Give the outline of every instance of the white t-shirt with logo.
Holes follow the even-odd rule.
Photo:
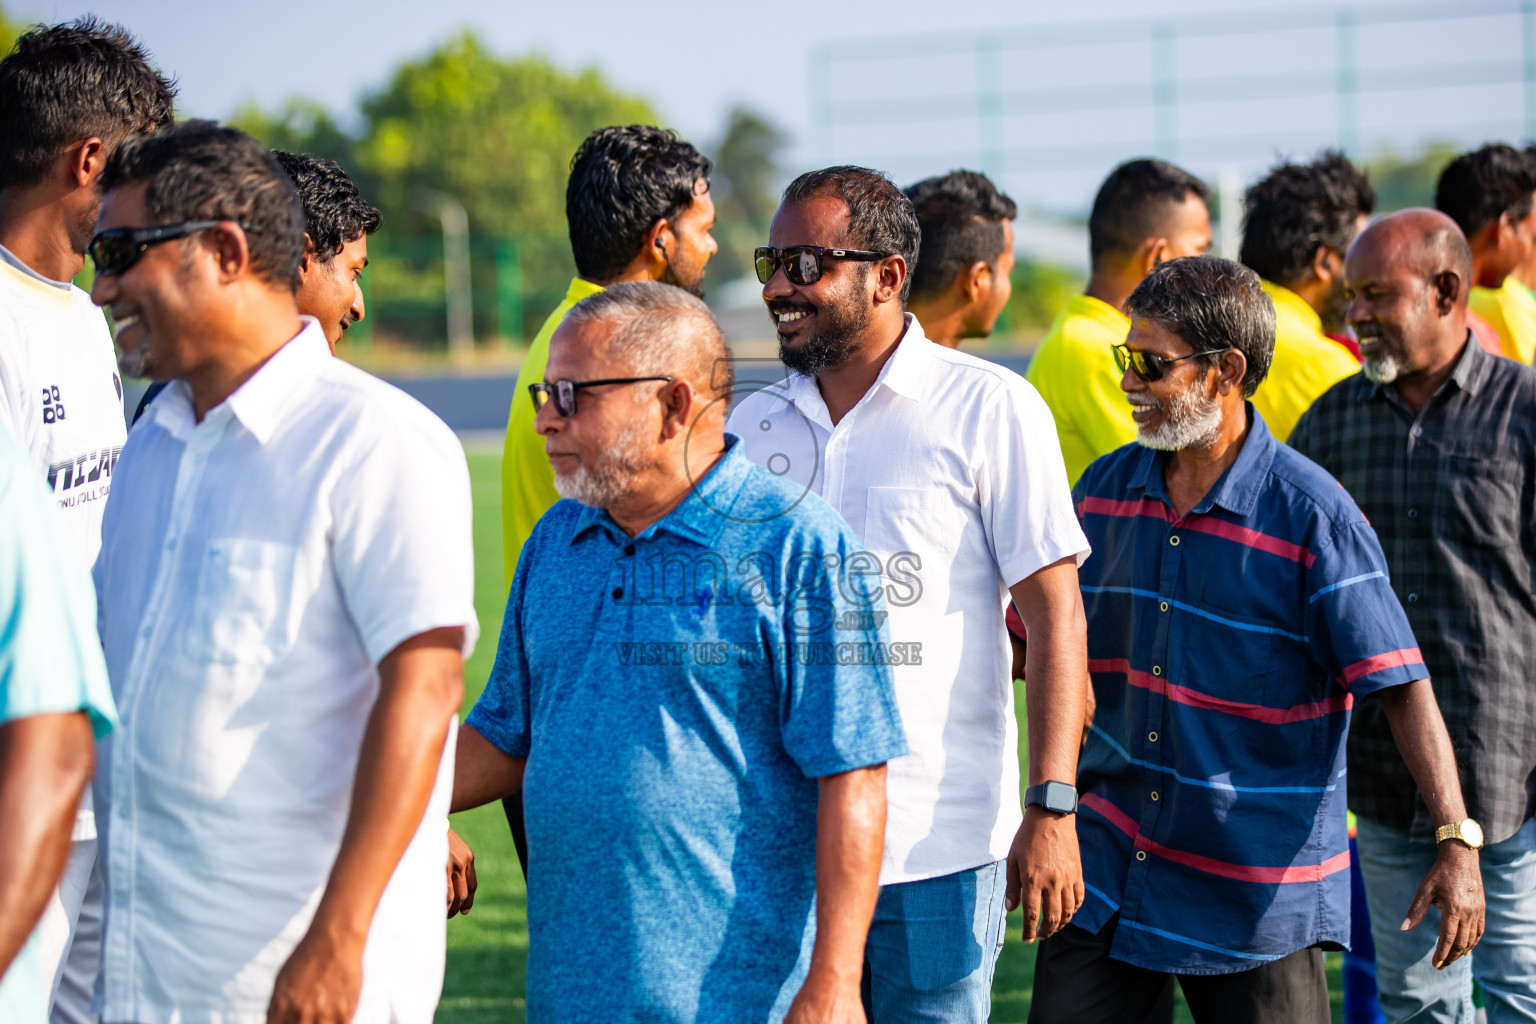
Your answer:
[[[80,288],[41,276],[0,245],[0,427],[16,438],[46,481],[59,508],[67,538],[88,572],[94,564],[101,545],[101,527],[113,470],[126,438],[121,386],[112,339],[103,313]],[[77,840],[95,838],[95,823],[87,790],[72,836]]]

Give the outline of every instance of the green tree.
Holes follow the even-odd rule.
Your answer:
[[[766,242],[769,223],[777,206],[775,185],[779,175],[778,157],[788,142],[788,136],[758,113],[738,105],[729,111],[724,131],[713,152],[712,194],[716,205],[717,221],[714,233],[721,249],[712,262],[710,273],[716,281],[729,281],[751,272],[753,248]]]
[[[254,103],[245,104],[229,121],[274,149],[305,153],[337,161],[352,172],[356,170],[356,141],[342,130],[330,113],[313,101],[294,97],[276,112],[266,112]]]
[[[1366,167],[1377,194],[1377,212],[1386,212],[1416,206],[1433,206],[1435,186],[1442,169],[1459,153],[1458,147],[1446,142],[1430,142],[1414,157],[1405,157],[1392,150],[1385,150],[1367,162]]]

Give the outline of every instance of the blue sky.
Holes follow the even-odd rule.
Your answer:
[[[1173,17],[1192,27],[1232,12],[1275,11],[1274,0],[1007,2],[1001,0],[778,3],[490,3],[465,0],[334,2],[267,0],[261,4],[178,0],[0,0],[10,14],[55,21],[90,11],[130,26],[180,82],[185,113],[225,117],[248,99],[274,106],[291,95],[308,95],[343,115],[397,63],[464,27],[474,27],[501,53],[542,52],[566,67],[599,66],[618,86],[647,96],[670,124],[698,142],[714,139],[730,104],[747,103],[787,129],[796,142],[787,159],[794,171],[829,159],[876,164],[903,180],[965,164],[998,171],[1008,189],[1026,205],[1068,211],[1084,207],[1101,177],[1116,160],[1153,151],[1156,117],[1149,102],[1155,60],[1148,19]],[[1273,30],[1232,36],[1181,37],[1166,53],[1178,82],[1177,159],[1214,180],[1222,169],[1250,179],[1277,155],[1304,155],[1339,138],[1340,107],[1331,91],[1340,74],[1333,8],[1294,3]],[[1361,25],[1355,36],[1360,81],[1399,78],[1416,88],[1361,95],[1355,133],[1360,149],[1412,149],[1430,137],[1466,143],[1525,134],[1525,94],[1520,83],[1477,83],[1476,78],[1517,66],[1522,56],[1518,15],[1402,26]],[[924,109],[922,121],[838,126],[829,137],[813,120],[813,96],[852,112]],[[920,50],[913,38],[933,43],[957,38],[960,52],[834,63],[822,78],[811,54]],[[1082,20],[1129,38],[1112,44],[1095,31],[1085,40],[1035,48],[1010,46]],[[1233,83],[1255,75],[1316,87],[1314,96],[1239,94]],[[985,123],[978,115],[977,81],[986,77],[1015,101]],[[1087,95],[1114,99],[1124,94],[1121,109],[1055,110]],[[1514,0],[1462,0],[1457,11],[1516,10]],[[976,61],[977,38],[1003,43],[985,69]],[[1362,2],[1355,7],[1365,14],[1404,6]],[[1303,30],[1292,25],[1320,13],[1324,27]]]

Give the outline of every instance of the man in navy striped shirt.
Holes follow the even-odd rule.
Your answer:
[[[1032,1021],[1166,1020],[1176,978],[1198,1022],[1327,1022],[1330,1014],[1321,950],[1343,948],[1349,937],[1348,855],[1345,813],[1345,740],[1353,701],[1378,693],[1399,746],[1438,825],[1466,818],[1453,755],[1416,642],[1389,582],[1377,536],[1347,493],[1318,466],[1276,441],[1248,400],[1268,369],[1274,343],[1275,311],[1253,272],[1224,259],[1194,257],[1168,262],[1148,276],[1127,301],[1131,332],[1116,352],[1140,441],[1097,460],[1079,481],[1073,497],[1095,554],[1081,570],[1097,713],[1080,763],[1078,830],[1088,897],[1070,927],[1043,943],[1038,955]],[[1431,903],[1443,911],[1437,967],[1466,954],[1482,934],[1484,912],[1476,849],[1455,839],[1445,843],[1406,913],[1405,927],[1416,925]]]

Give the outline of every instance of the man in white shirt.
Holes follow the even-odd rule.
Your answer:
[[[790,185],[755,262],[791,377],[744,399],[729,421],[751,459],[819,494],[845,517],[872,555],[870,582],[885,585],[891,640],[921,654],[892,669],[911,752],[888,765],[888,814],[881,894],[867,945],[867,1009],[874,1024],[911,1021],[984,1022],[989,1016],[992,969],[1003,938],[1005,908],[1025,907],[1025,939],[1048,936],[1066,923],[1084,899],[1074,826],[1075,778],[1087,683],[1085,628],[1076,568],[1089,549],[1075,517],[1052,418],[1035,390],[1014,372],[930,342],[904,306],[920,234],[912,204],[882,173],[839,166],[803,175]],[[1028,627],[1029,810],[1020,813],[1018,752],[1004,614],[1011,596]]]
[[[108,156],[125,138],[171,121],[174,90],[149,64],[145,53],[123,29],[88,19],[26,32],[0,63],[0,266],[0,429],[16,437],[53,493],[64,533],[85,571],[97,557],[102,516],[115,464],[125,439],[121,384],[106,320],[84,292],[69,282],[81,271],[100,201],[95,185]],[[96,828],[88,790],[78,810],[68,866],[38,929],[39,959],[54,994],[53,1019],[58,1024],[87,1022],[100,951],[101,895],[99,875],[95,874]]]
[[[320,323],[298,315],[292,291],[304,249],[302,210],[292,184],[260,143],[233,129],[193,121],[125,144],[108,163],[99,231],[90,246],[99,271],[91,294],[116,320],[123,372],[174,381],[131,432],[106,517],[96,574],[104,650],[123,725],[104,749],[97,782],[107,897],[101,1016],[106,1023],[430,1022],[441,988],[445,948],[443,888],[453,723],[462,695],[462,657],[475,641],[470,485],[462,450],[449,430],[414,400],[331,356]]]

